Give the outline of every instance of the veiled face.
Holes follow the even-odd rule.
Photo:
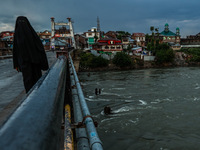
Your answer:
[[[21,26],[19,25],[25,26],[29,26],[30,23],[29,22],[27,18],[23,16],[19,16],[16,21],[16,27]]]

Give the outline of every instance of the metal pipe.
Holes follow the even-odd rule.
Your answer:
[[[88,107],[83,94],[81,86],[79,82],[79,80],[74,67],[72,59],[69,53],[69,58],[72,68],[76,84],[78,94],[81,107],[84,119],[84,122],[86,126],[87,133],[89,140],[90,144],[90,148],[93,150],[99,150],[103,149],[101,140],[99,139],[98,134],[95,127],[93,120],[91,117]]]
[[[31,90],[20,106],[16,110],[4,124],[0,129],[0,150],[10,150],[12,149],[17,150],[47,150],[45,149],[51,150],[55,150],[60,148],[61,125],[62,121],[63,109],[66,75],[66,59],[60,57],[55,63],[46,73],[36,84]]]
[[[72,98],[74,113],[74,120],[77,125],[78,122],[82,122],[83,118],[80,105],[78,96],[77,89],[76,87],[74,78],[73,73],[71,66],[70,64],[69,69],[70,67],[69,71],[70,70],[71,87],[73,87],[72,90]],[[77,128],[75,129],[77,145],[77,150],[90,150],[89,142],[85,128]]]

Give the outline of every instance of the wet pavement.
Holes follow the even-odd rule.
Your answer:
[[[23,83],[22,73],[21,72],[17,72],[14,68],[13,70],[13,62],[12,58],[8,58],[10,59],[1,59],[0,62],[0,123],[5,120],[5,117],[12,113],[13,110],[20,104],[22,99],[26,96]],[[48,62],[49,60],[49,64],[51,67],[52,63],[56,60],[56,53],[51,52],[47,52]]]

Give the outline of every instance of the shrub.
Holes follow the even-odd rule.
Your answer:
[[[167,49],[165,50],[163,49],[156,52],[156,59],[157,63],[164,63],[173,62],[174,57],[175,57],[174,53],[172,49]]]
[[[83,67],[95,68],[98,67],[104,67],[108,66],[108,63],[109,61],[105,59],[100,56],[97,56],[99,57],[93,55],[90,53],[82,53],[80,56],[81,60],[80,61],[80,66]]]
[[[130,66],[132,65],[132,61],[130,57],[130,56],[123,52],[119,52],[114,56],[113,60],[113,64],[114,64],[119,67],[123,67]]]

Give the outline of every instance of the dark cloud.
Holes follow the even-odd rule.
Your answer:
[[[34,27],[37,31],[41,31],[46,29],[50,29],[51,24],[50,21],[50,17],[55,17],[55,21],[64,21],[65,23],[67,17],[71,17],[74,21],[75,32],[84,32],[97,25],[97,16],[99,16],[101,25],[101,29],[105,31],[114,30],[124,30],[132,33],[135,32],[141,32],[148,33],[150,32],[149,28],[152,26],[159,27],[160,31],[163,30],[165,22],[168,22],[170,26],[170,30],[175,31],[175,27],[180,27],[181,33],[184,36],[190,34],[197,34],[199,31],[200,18],[199,17],[199,8],[200,0],[187,1],[189,0],[150,0],[104,0],[59,0],[15,0],[7,0],[1,2],[0,9],[0,31],[7,29],[9,30],[14,27],[15,21],[17,16],[22,15],[27,16]]]

